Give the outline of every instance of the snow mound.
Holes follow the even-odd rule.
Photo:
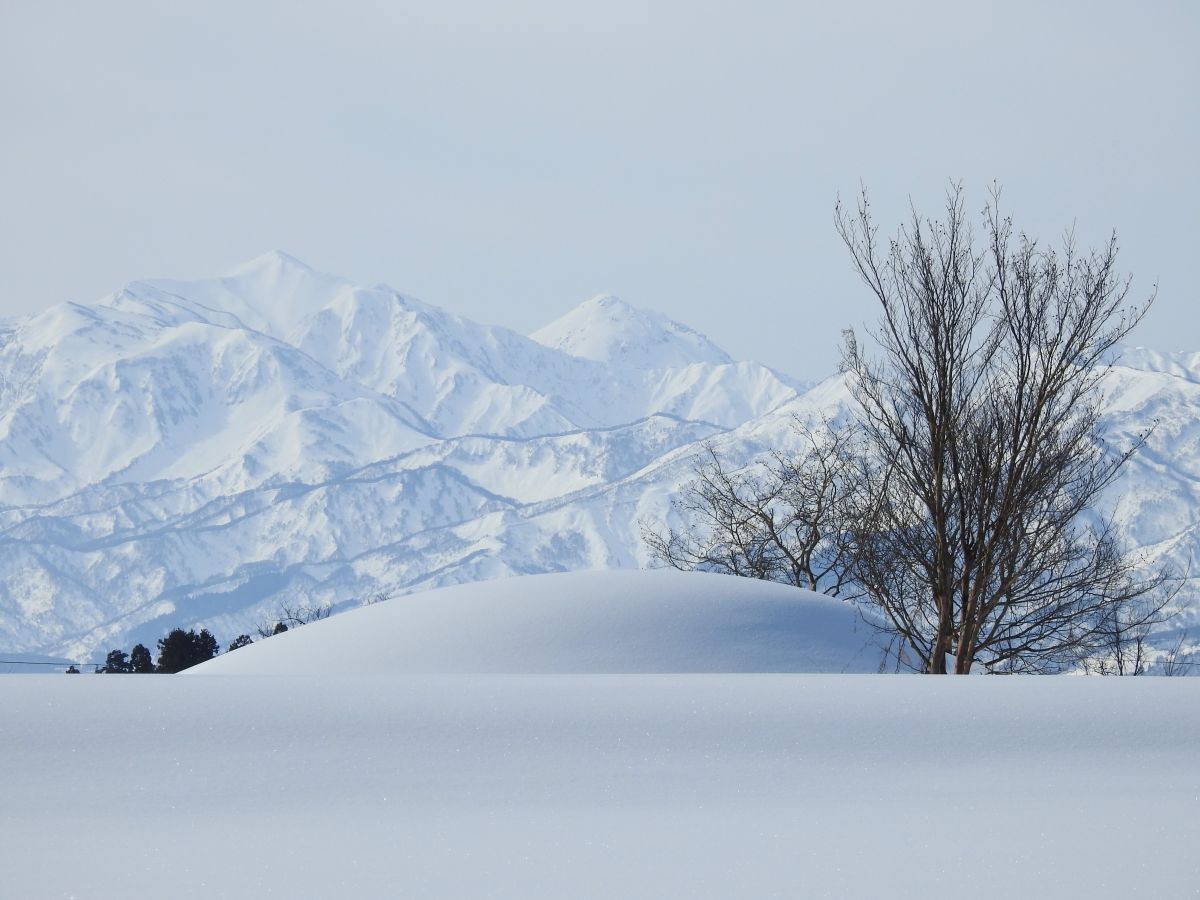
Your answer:
[[[850,605],[820,594],[751,579],[670,571],[594,571],[528,576],[459,585],[396,598],[300,628],[219,657],[191,671],[203,674],[371,673],[376,674],[571,674],[779,672],[830,673],[878,671],[881,654],[872,632]]]

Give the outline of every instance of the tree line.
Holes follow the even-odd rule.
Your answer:
[[[216,638],[205,627],[199,630],[175,628],[157,642],[158,654],[157,661],[153,660],[149,649],[140,642],[127,653],[121,649],[113,649],[107,653],[104,663],[95,667],[95,673],[112,674],[173,674],[214,658],[220,651]],[[280,607],[275,618],[259,623],[254,630],[261,639],[285,632],[292,628],[326,618],[331,614],[332,606],[284,606]],[[255,642],[249,634],[240,634],[231,641],[226,649],[227,654]],[[368,604],[387,599],[387,595],[380,593],[363,604]],[[79,674],[80,670],[74,664],[66,670],[68,674]]]
[[[158,652],[157,662],[151,658],[151,650],[139,642],[128,653],[121,649],[112,649],[107,653],[104,663],[95,667],[95,673],[114,674],[171,674],[179,672],[213,658],[219,653],[219,646],[215,637],[205,627],[199,630],[175,628],[157,642]],[[243,634],[233,640],[226,649],[230,652],[254,642],[249,635]],[[80,671],[72,665],[66,672],[73,674]]]

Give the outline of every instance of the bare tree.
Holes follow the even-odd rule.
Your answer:
[[[1141,320],[1153,299],[1128,304],[1130,282],[1116,273],[1116,236],[1095,252],[1080,252],[1069,234],[1058,252],[1013,231],[994,190],[983,214],[985,240],[978,245],[964,215],[962,189],[955,185],[948,193],[943,222],[918,216],[885,245],[881,245],[864,190],[854,213],[837,204],[836,223],[860,276],[880,304],[881,316],[872,334],[881,358],[871,361],[848,339],[843,356],[870,456],[872,508],[856,545],[852,574],[929,673],[946,673],[949,655],[958,674],[979,663],[994,671],[1056,671],[1102,649],[1117,621],[1124,634],[1135,634],[1162,616],[1172,582],[1165,571],[1142,576],[1141,561],[1122,551],[1112,526],[1091,508],[1146,436],[1121,449],[1110,448],[1099,438],[1100,384],[1115,345]]]
[[[1187,669],[1195,664],[1186,661],[1182,658],[1185,654],[1185,645],[1188,634],[1187,630],[1182,630],[1178,636],[1174,644],[1164,652],[1160,660],[1161,671],[1164,676],[1171,677],[1187,674]]]
[[[851,543],[856,532],[855,518],[863,507],[857,430],[824,421],[814,430],[798,421],[794,425],[806,449],[793,458],[777,452],[744,470],[731,471],[711,445],[705,445],[705,456],[696,463],[693,480],[685,486],[673,506],[685,524],[681,529],[660,529],[643,521],[642,537],[657,562],[682,570],[707,570],[786,583],[836,596],[853,589],[848,577]]]
[[[296,606],[284,604],[279,607],[276,617],[272,620],[259,622],[255,627],[256,632],[263,638],[272,636],[295,627],[303,625],[329,617],[332,612],[332,604],[314,605],[304,605]]]
[[[1165,612],[1162,616],[1153,608],[1156,597],[1146,603],[1130,602],[1114,605],[1098,614],[1095,630],[1095,639],[1091,646],[1085,647],[1080,663],[1082,670],[1090,674],[1125,676],[1139,676],[1145,674],[1154,654],[1148,640],[1152,626],[1165,620]]]

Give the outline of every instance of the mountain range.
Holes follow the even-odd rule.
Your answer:
[[[748,463],[769,449],[796,450],[795,421],[845,414],[850,398],[839,375],[812,386],[753,362],[735,360],[702,333],[609,295],[590,299],[529,336],[462,318],[381,285],[365,287],[322,273],[283,253],[270,252],[217,279],[136,281],[93,304],[67,303],[22,319],[0,320],[0,649],[94,658],[107,648],[152,642],[176,625],[204,625],[225,640],[273,617],[281,607],[345,606],[434,586],[538,572],[641,567],[649,563],[638,523],[671,519],[671,500],[706,441],[735,463]],[[1200,508],[1200,356],[1127,349],[1106,377],[1104,428],[1116,446],[1153,427],[1149,440],[1105,498],[1125,537],[1148,557],[1187,567],[1197,548],[1196,510]],[[1174,627],[1188,627],[1200,612],[1186,587]]]

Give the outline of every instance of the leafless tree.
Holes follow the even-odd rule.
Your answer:
[[[696,465],[693,480],[686,485],[673,506],[685,524],[679,530],[642,523],[642,537],[657,562],[682,570],[705,570],[782,582],[836,596],[854,592],[848,578],[850,546],[856,531],[855,518],[863,507],[857,430],[825,421],[813,429],[797,421],[795,426],[805,449],[793,458],[778,452],[744,470],[731,470],[710,444]]]
[[[1175,642],[1163,655],[1159,661],[1162,675],[1171,677],[1188,674],[1188,669],[1196,664],[1185,660],[1185,647],[1188,634],[1187,630],[1182,630],[1178,636]]]
[[[933,673],[969,671],[976,663],[1001,671],[1056,671],[1102,649],[1116,622],[1131,636],[1162,617],[1173,582],[1164,571],[1144,575],[1140,560],[1122,551],[1112,525],[1092,508],[1146,436],[1121,449],[1109,448],[1098,435],[1099,385],[1116,344],[1142,319],[1153,298],[1129,304],[1130,282],[1116,272],[1116,236],[1095,252],[1081,252],[1069,234],[1058,252],[1019,234],[1001,213],[996,189],[983,213],[985,239],[979,244],[966,220],[961,187],[953,186],[947,196],[944,221],[925,220],[914,209],[910,224],[883,245],[864,190],[854,212],[838,204],[835,221],[859,274],[880,305],[881,317],[872,334],[880,359],[870,360],[848,339],[842,361],[860,412],[860,425],[869,451],[872,506],[854,553],[852,575],[919,659],[921,669]]]
[[[1098,615],[1092,646],[1084,647],[1080,667],[1089,674],[1125,676],[1139,676],[1145,674],[1153,653],[1148,640],[1152,626],[1162,621],[1162,617],[1145,615],[1148,610],[1138,603],[1133,601],[1123,604],[1115,604]]]
[[[264,638],[295,627],[303,625],[329,617],[332,612],[332,605],[328,604],[316,605],[304,605],[296,606],[284,604],[279,607],[276,617],[272,620],[259,622],[255,627],[257,633]]]

